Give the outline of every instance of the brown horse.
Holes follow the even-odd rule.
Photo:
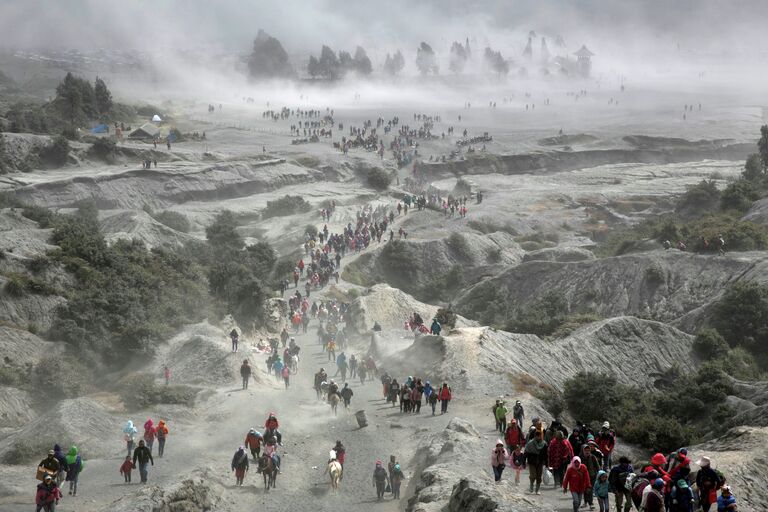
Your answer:
[[[330,395],[328,400],[334,414],[335,415],[337,414],[337,410],[340,399],[337,393],[333,393],[335,394]]]
[[[275,488],[276,486],[276,481],[278,470],[274,463],[273,458],[265,453],[259,458],[258,465],[258,471],[263,474],[265,488],[268,493],[270,487]]]

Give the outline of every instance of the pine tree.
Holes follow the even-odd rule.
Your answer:
[[[97,77],[94,84],[94,93],[97,111],[99,115],[106,115],[111,111],[113,103],[111,93],[102,79]]]

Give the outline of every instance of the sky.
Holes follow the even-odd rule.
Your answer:
[[[517,38],[531,30],[550,35],[561,34],[569,41],[579,41],[595,47],[624,47],[630,52],[671,44],[703,51],[756,48],[768,52],[767,32],[763,25],[768,16],[768,0],[379,0],[280,0],[0,0],[0,46],[31,48],[47,47],[70,48],[133,48],[160,51],[164,48],[208,47],[230,51],[247,50],[259,27],[279,38],[290,53],[307,52],[326,42],[335,45],[378,47],[415,46],[421,40],[432,41],[435,46],[464,37],[502,46],[506,38]]]

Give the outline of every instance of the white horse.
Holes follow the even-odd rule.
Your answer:
[[[299,364],[299,358],[298,354],[295,354],[290,357],[289,367],[292,373],[295,374],[298,372]]]
[[[340,480],[341,480],[342,470],[342,466],[338,461],[334,459],[329,461],[325,473],[329,473],[330,477],[331,486],[335,493],[338,489]]]

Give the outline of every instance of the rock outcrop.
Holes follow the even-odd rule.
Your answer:
[[[118,240],[124,239],[131,240],[141,240],[148,248],[161,247],[178,247],[195,238],[187,234],[177,231],[157,221],[144,211],[116,210],[100,211],[99,222],[101,231],[108,243],[113,243]]]
[[[35,416],[34,410],[30,406],[32,399],[29,394],[25,391],[10,387],[0,386],[0,428],[14,428],[22,426],[32,420]]]
[[[768,256],[764,253],[732,253],[722,257],[692,254],[671,250],[570,263],[531,261],[512,268],[498,276],[481,282],[459,298],[456,311],[469,318],[480,318],[492,303],[502,302],[510,311],[522,307],[553,292],[566,299],[571,313],[592,312],[604,317],[631,315],[667,322],[679,320],[685,328],[696,326],[703,308],[719,298],[729,284],[742,280],[768,282]]]
[[[220,495],[223,490],[220,485],[212,483],[210,475],[204,473],[203,475],[189,477],[167,487],[153,486],[144,487],[137,492],[117,500],[109,506],[109,510],[116,512],[208,512],[214,510],[221,499]]]
[[[651,388],[657,377],[676,363],[685,372],[694,370],[691,352],[693,337],[665,324],[629,317],[620,317],[585,325],[564,339],[545,341],[534,335],[510,333],[486,327],[457,328],[445,336],[423,336],[416,338],[411,346],[386,360],[386,369],[401,373],[422,375],[451,382],[453,387],[477,392],[497,388],[500,381],[506,381],[517,376],[526,375],[538,382],[561,388],[565,380],[582,371],[599,372],[614,376],[621,383]]]

